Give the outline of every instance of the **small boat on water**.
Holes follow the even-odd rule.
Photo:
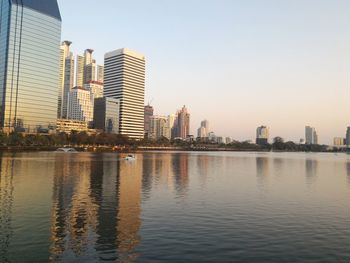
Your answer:
[[[77,150],[73,148],[59,148],[55,151],[57,152],[70,153],[77,153]]]
[[[136,159],[135,155],[131,154],[128,154],[124,159],[124,160],[131,161],[136,160]]]

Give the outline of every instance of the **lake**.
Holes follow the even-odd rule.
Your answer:
[[[66,153],[40,152],[36,153],[0,153],[0,262],[177,262],[350,262],[350,155],[342,154],[286,153],[156,152],[137,153],[135,162],[122,160],[123,155],[111,153]]]

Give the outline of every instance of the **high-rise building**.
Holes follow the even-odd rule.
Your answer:
[[[119,99],[121,104],[120,113],[119,130],[120,134],[125,135],[131,138],[140,139],[144,138],[144,103],[145,81],[145,59],[144,55],[138,53],[125,48],[105,53],[104,96]]]
[[[150,134],[150,119],[153,115],[154,114],[154,110],[152,106],[148,105],[147,104],[144,108],[144,122],[145,138],[147,138]]]
[[[104,88],[103,83],[96,81],[90,81],[84,85],[84,88],[89,91],[90,91],[93,97],[92,99],[100,98],[103,97],[103,92]]]
[[[175,132],[175,138],[178,138],[185,139],[189,136],[190,132],[190,114],[189,114],[187,109],[186,106],[183,106],[183,108],[177,112],[176,117],[174,128]]]
[[[45,132],[55,129],[57,116],[59,77],[59,68],[61,29],[61,18],[59,8],[56,0],[24,0],[20,1],[14,0],[7,1],[1,0],[0,17],[0,119],[0,126],[4,131]]]
[[[209,122],[206,120],[205,120],[201,122],[201,125],[199,129],[198,128],[198,132],[197,134],[199,138],[204,138],[208,137],[209,129]]]
[[[97,65],[97,80],[98,82],[102,82],[103,84],[104,80],[104,66],[102,65]]]
[[[333,141],[333,145],[336,146],[344,146],[346,143],[346,139],[341,137],[335,137]]]
[[[101,97],[94,100],[94,128],[102,130],[107,133],[111,133],[118,134],[119,132],[119,119],[120,101],[117,99],[105,97]]]
[[[77,56],[76,77],[76,86],[82,87],[85,84],[91,81],[95,81],[96,79],[96,67],[97,67],[95,59],[93,59],[93,55],[92,55],[94,51],[93,49],[86,49],[83,56],[79,55]]]
[[[150,118],[150,133],[149,137],[156,140],[164,137],[168,139],[170,139],[169,125],[168,122],[169,121],[168,117],[164,116],[153,116],[151,117]]]
[[[72,42],[68,41],[64,41],[61,46],[60,51],[61,51],[60,64],[60,82],[58,98],[58,111],[57,115],[59,119],[63,118],[67,118],[67,112],[68,94],[74,86],[74,56],[70,50],[70,46]]]
[[[263,145],[268,144],[269,138],[269,128],[265,126],[261,126],[257,128],[256,135],[256,144],[261,145]]]
[[[69,92],[68,99],[68,118],[72,120],[84,121],[88,123],[92,122],[93,118],[93,114],[94,106],[93,97],[90,91],[87,90],[81,87],[75,87]]]
[[[84,74],[85,60],[84,56],[78,55],[77,54],[76,65],[76,86],[81,87],[83,87],[84,83]]]
[[[315,128],[308,126],[306,126],[305,129],[305,144],[309,144],[311,145],[318,144],[318,136]]]
[[[350,145],[350,127],[347,127],[346,135],[346,139],[345,137],[347,147],[349,147]]]

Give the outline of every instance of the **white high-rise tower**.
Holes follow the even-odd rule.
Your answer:
[[[125,135],[131,138],[140,139],[144,138],[144,104],[145,82],[145,58],[142,54],[123,48],[105,54],[104,96],[119,99],[121,104],[119,130],[120,134]]]

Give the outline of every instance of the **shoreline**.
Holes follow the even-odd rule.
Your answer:
[[[113,152],[122,153],[139,152],[160,151],[167,152],[171,151],[188,152],[265,152],[288,153],[299,152],[328,153],[349,153],[346,151],[293,151],[277,150],[259,149],[237,148],[229,148],[195,147],[156,147],[140,146],[138,147],[126,146],[69,146],[0,146],[0,152],[39,152],[43,151],[50,152],[55,152],[59,148],[73,148],[80,152],[102,152]]]

